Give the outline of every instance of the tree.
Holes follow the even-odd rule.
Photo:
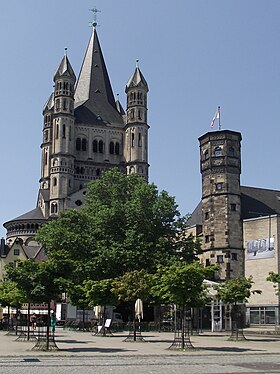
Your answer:
[[[42,346],[42,350],[48,350],[50,341],[49,339],[50,327],[50,301],[59,299],[62,290],[60,282],[62,269],[59,264],[49,261],[35,262],[32,258],[24,261],[18,261],[16,267],[6,266],[7,273],[6,274],[8,280],[12,280],[28,302],[29,303],[47,303],[48,307],[48,317],[46,341]],[[28,321],[30,317],[28,312]],[[29,328],[28,330],[28,339],[29,337]]]
[[[107,331],[105,327],[106,317],[106,305],[113,305],[117,304],[117,299],[115,295],[111,292],[112,284],[113,280],[111,279],[98,280],[100,281],[89,280],[84,282],[83,286],[85,294],[87,299],[88,305],[92,307],[99,306],[103,307],[102,328],[97,332],[104,336],[107,335]]]
[[[64,262],[73,282],[80,282],[84,280],[99,280],[119,277],[130,271],[144,269],[150,273],[155,272],[158,264],[168,265],[173,258],[178,256],[178,249],[182,250],[182,246],[190,246],[189,242],[177,240],[184,225],[174,198],[164,191],[159,193],[155,185],[146,183],[143,178],[135,174],[127,176],[116,169],[110,169],[98,180],[91,182],[87,185],[86,202],[85,207],[77,211],[69,211],[62,213],[58,219],[47,224],[40,228],[36,239],[46,248],[50,260]]]
[[[262,292],[259,290],[251,290],[252,286],[254,283],[251,276],[247,278],[245,277],[241,277],[234,279],[228,279],[225,283],[218,285],[214,287],[217,291],[216,297],[220,300],[225,304],[230,304],[231,306],[232,329],[232,333],[229,340],[244,340],[243,328],[245,323],[244,318],[244,313],[242,310],[243,304],[247,302],[250,295],[255,293],[259,294]]]
[[[278,296],[279,292],[280,275],[280,274],[273,272],[269,272],[269,276],[265,279],[268,281],[272,282],[273,283],[273,287],[276,289],[276,293]]]
[[[10,312],[10,308],[13,307],[17,309],[19,309],[21,306],[25,301],[23,293],[19,290],[16,283],[12,281],[6,281],[4,282],[0,282],[0,305],[3,307],[8,307],[8,318],[7,329],[9,329]]]
[[[137,299],[141,299],[142,302],[148,299],[150,292],[152,284],[152,278],[150,274],[148,274],[143,270],[136,270],[126,273],[121,277],[113,281],[111,290],[114,295],[120,300],[130,303],[131,309],[131,314],[133,325],[133,341],[137,340],[136,330],[135,315],[135,303]],[[143,340],[140,334],[137,339]],[[130,341],[129,337],[126,339]]]
[[[185,350],[185,348],[193,348],[189,336],[189,332],[186,328],[186,308],[196,307],[200,306],[203,302],[205,294],[205,290],[203,284],[203,280],[206,278],[211,277],[216,268],[217,267],[209,267],[203,268],[196,262],[189,264],[182,262],[177,262],[168,267],[160,267],[154,277],[154,285],[151,292],[157,297],[159,297],[168,304],[175,304],[180,311],[179,324],[175,328],[175,336],[174,341],[170,348]]]

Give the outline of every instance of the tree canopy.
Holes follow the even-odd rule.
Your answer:
[[[20,307],[26,300],[24,297],[23,293],[19,290],[16,283],[12,281],[6,281],[4,282],[0,282],[0,305],[3,307],[10,307],[20,308]]]
[[[240,303],[242,304],[248,301],[248,299],[252,293],[256,293],[260,294],[262,292],[259,290],[251,290],[253,283],[252,277],[245,278],[247,277],[240,277],[235,279],[229,279],[224,283],[214,287],[217,291],[217,298],[222,301],[226,304],[235,304]]]
[[[145,269],[149,273],[155,272],[158,264],[167,265],[175,258],[182,257],[191,261],[195,259],[196,255],[195,247],[200,248],[199,243],[194,241],[193,237],[187,238],[182,234],[185,227],[185,221],[180,215],[174,197],[169,196],[165,191],[159,192],[154,184],[148,184],[139,176],[134,174],[127,176],[116,169],[110,169],[98,180],[90,182],[87,186],[86,201],[85,206],[79,210],[70,210],[62,213],[58,219],[52,221],[40,228],[36,239],[46,248],[48,257],[53,261],[64,265],[66,275],[70,275],[73,282],[80,283],[84,280],[99,280],[119,277],[130,271]]]
[[[57,266],[49,261],[37,262],[31,259],[18,262],[16,267],[6,266],[8,281],[13,281],[20,293],[24,295],[25,300],[30,303],[40,303],[44,302],[48,303],[52,300],[56,300],[59,298],[63,288],[60,284],[60,280],[61,274]]]
[[[208,267],[204,268],[200,266],[198,262],[188,264],[181,262],[177,262],[168,267],[159,268],[158,272],[155,276],[154,285],[152,291],[154,295],[160,298],[167,303],[174,304],[180,307],[195,307],[200,306],[202,300],[205,294],[205,289],[203,285],[203,280],[206,278],[210,278],[217,267]]]

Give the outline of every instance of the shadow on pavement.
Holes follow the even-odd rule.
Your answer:
[[[195,347],[195,349],[209,351],[227,352],[235,352],[239,353],[244,352],[263,352],[263,350],[259,349],[242,348],[234,347],[206,347],[198,346],[200,347]]]
[[[104,348],[100,348],[88,347],[86,348],[79,348],[59,349],[60,352],[80,352],[78,353],[87,352],[93,352],[108,353],[127,352],[134,352],[137,350],[130,349],[132,350],[124,349]]]
[[[64,340],[56,339],[55,338],[55,342],[58,343],[74,344],[85,344],[92,343],[92,341],[84,341],[72,340],[68,340],[62,339]]]

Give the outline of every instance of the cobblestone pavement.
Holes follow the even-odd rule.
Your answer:
[[[239,342],[228,341],[225,334],[204,333],[197,336],[192,336],[191,340],[195,349],[183,351],[172,351],[167,349],[173,341],[173,333],[143,333],[146,342],[124,342],[125,334],[117,334],[112,337],[106,337],[94,336],[90,333],[57,330],[56,339],[59,350],[47,352],[33,351],[34,342],[15,342],[15,336],[8,336],[0,330],[0,374],[65,374],[112,373],[116,374],[125,373],[166,373],[211,374],[258,373],[280,373],[280,338],[271,336],[250,335],[247,340]]]
[[[170,355],[158,356],[137,356],[85,357],[40,357],[35,358],[13,357],[0,358],[0,374],[20,374],[24,373],[29,374],[64,374],[68,373],[75,374],[83,374],[94,373],[98,374],[109,373],[119,374],[124,373],[130,374],[155,373],[168,373],[209,374],[260,373],[280,373],[280,358],[275,354],[267,355],[239,355],[199,356]]]

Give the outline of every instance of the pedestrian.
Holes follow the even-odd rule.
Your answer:
[[[37,314],[33,313],[30,318],[31,325],[33,330],[36,330],[36,326],[37,320],[36,315]]]

